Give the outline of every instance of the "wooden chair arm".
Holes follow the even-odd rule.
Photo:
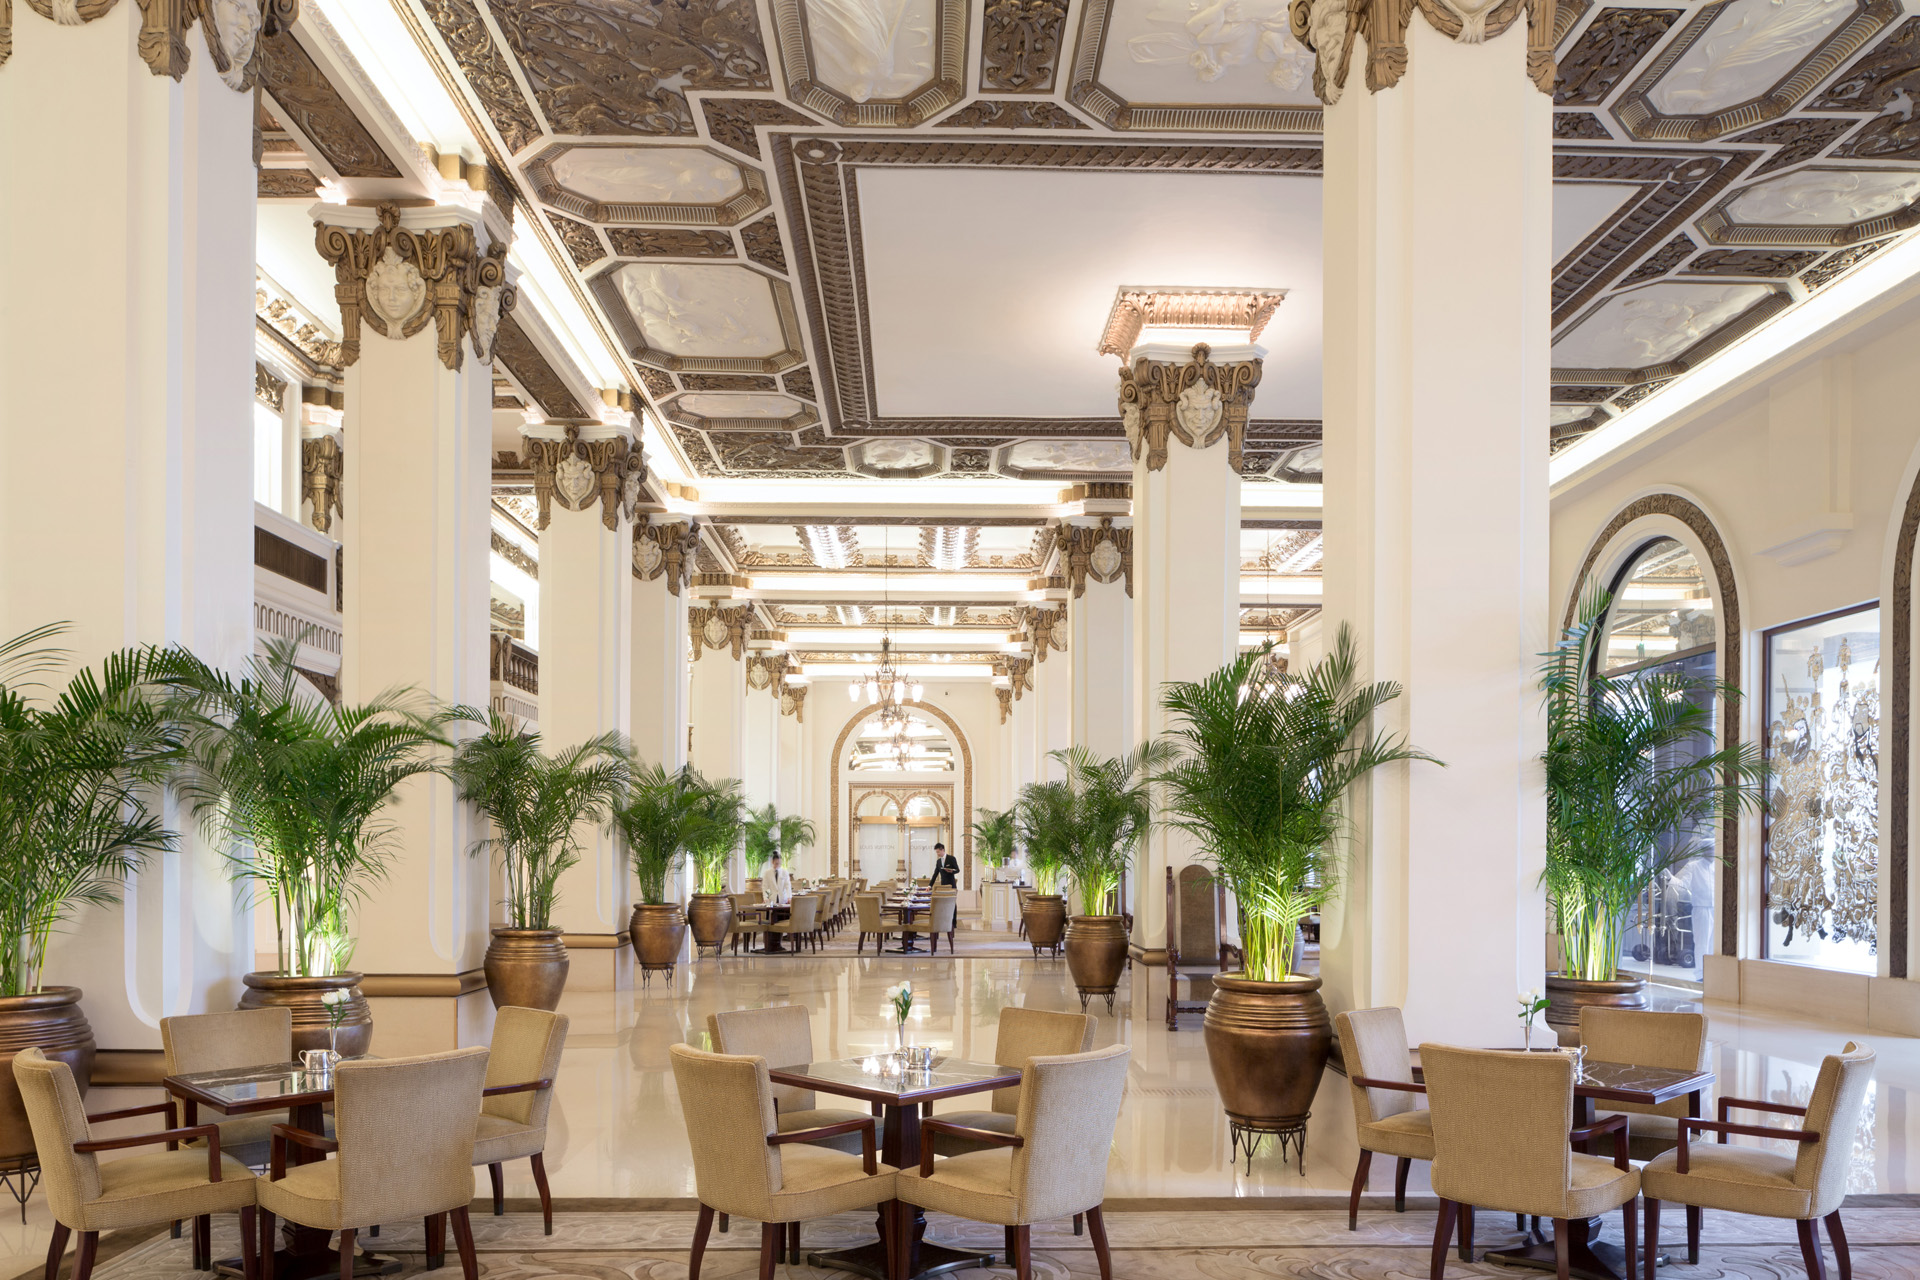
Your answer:
[[[1677,1119],[1680,1140],[1676,1150],[1676,1172],[1684,1174],[1689,1171],[1689,1145],[1690,1133],[1695,1130],[1719,1133],[1722,1144],[1730,1134],[1793,1141],[1799,1143],[1811,1143],[1820,1141],[1820,1135],[1810,1131],[1774,1128],[1754,1125],[1740,1125],[1694,1118],[1682,1117]]]
[[[524,1092],[548,1090],[553,1086],[553,1080],[549,1078],[520,1083],[491,1086],[483,1088],[482,1097],[489,1097]]]
[[[73,1144],[73,1151],[81,1154],[161,1143],[171,1144],[205,1137],[208,1143],[209,1181],[220,1182],[221,1162],[218,1125],[209,1124],[182,1128],[172,1128],[154,1133],[85,1141]]]
[[[290,1143],[321,1152],[336,1152],[340,1149],[337,1140],[284,1124],[276,1124],[271,1127],[270,1160],[270,1181],[278,1181],[285,1177],[287,1146]]]
[[[1365,1088],[1377,1088],[1426,1095],[1427,1089],[1424,1083],[1394,1081],[1361,1076],[1350,1077],[1350,1083],[1355,1086]]]
[[[1629,1117],[1625,1114],[1616,1114],[1588,1127],[1570,1130],[1569,1143],[1585,1143],[1605,1133],[1613,1132],[1619,1134],[1614,1143],[1614,1162],[1617,1168],[1624,1171],[1629,1169],[1628,1156],[1628,1135]]]
[[[91,1123],[99,1123],[150,1114],[164,1113],[168,1118],[168,1128],[177,1127],[177,1101],[169,1097],[164,1102],[88,1115],[87,1120]]]
[[[1728,1122],[1730,1111],[1736,1108],[1746,1110],[1797,1116],[1806,1116],[1806,1107],[1760,1100],[1744,1099],[1724,1096],[1718,1099],[1718,1120],[1723,1123]]]
[[[931,1176],[935,1157],[933,1144],[926,1139],[930,1133],[942,1133],[995,1146],[1019,1148],[1024,1146],[1024,1138],[996,1131],[970,1127],[930,1118],[921,1122],[922,1141],[921,1145],[920,1176],[925,1177]]]
[[[808,1143],[819,1139],[858,1131],[862,1136],[863,1171],[870,1176],[877,1172],[877,1122],[872,1116],[829,1125],[772,1134],[767,1137],[767,1145],[776,1146],[794,1143]]]

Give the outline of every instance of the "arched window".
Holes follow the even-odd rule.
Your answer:
[[[1718,622],[1707,575],[1692,551],[1676,538],[1661,537],[1645,543],[1625,561],[1611,588],[1613,601],[1604,621],[1607,641],[1598,658],[1606,674],[1620,676],[1675,672],[1707,683],[1716,679]],[[1689,982],[1704,981],[1704,956],[1712,944],[1716,907],[1716,861],[1704,855],[1669,869],[1640,897],[1622,933],[1622,969]],[[1713,721],[1713,696],[1705,691],[1699,695]],[[1718,744],[1701,740],[1693,750],[1705,755]],[[1711,832],[1690,833],[1711,847]]]

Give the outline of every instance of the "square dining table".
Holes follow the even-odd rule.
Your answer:
[[[283,1110],[288,1111],[291,1126],[317,1134],[324,1133],[325,1106],[334,1099],[334,1071],[310,1072],[297,1061],[168,1076],[161,1082],[169,1094],[183,1103],[183,1126],[199,1124],[198,1109],[204,1105],[229,1117]],[[330,1246],[331,1231],[284,1222],[282,1246],[275,1252],[275,1280],[303,1280],[340,1274],[339,1253]],[[402,1269],[399,1261],[362,1252],[355,1264],[355,1277],[390,1275]],[[302,1164],[326,1158],[323,1153],[290,1143],[287,1150],[293,1163]],[[240,1274],[239,1259],[220,1263],[221,1269]]]
[[[1593,1125],[1594,1103],[1622,1102],[1653,1105],[1686,1096],[1689,1116],[1699,1117],[1702,1092],[1715,1081],[1713,1071],[1660,1068],[1588,1059],[1583,1064],[1574,1083],[1575,1129],[1584,1129]],[[1569,1222],[1569,1275],[1587,1280],[1626,1280],[1624,1251],[1608,1243],[1595,1243],[1602,1219],[1578,1219]],[[1548,1271],[1556,1271],[1555,1246],[1551,1239],[1539,1239],[1536,1226],[1533,1238],[1519,1248],[1487,1251],[1483,1258],[1499,1264]],[[1415,1076],[1420,1075],[1415,1051]]]
[[[889,1053],[769,1069],[773,1083],[866,1101],[881,1119],[880,1160],[897,1168],[917,1169],[920,1159],[922,1113],[936,1100],[1019,1085],[1023,1075],[1019,1068],[938,1056],[929,1071],[904,1070]],[[991,1266],[995,1255],[924,1242],[924,1212],[916,1209],[912,1218],[914,1243],[908,1274],[910,1280],[966,1268]],[[852,1248],[808,1254],[808,1265],[851,1272],[875,1280],[887,1280],[887,1254],[880,1240]]]

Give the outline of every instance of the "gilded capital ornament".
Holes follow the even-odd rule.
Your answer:
[[[1227,462],[1236,475],[1240,470],[1246,425],[1254,393],[1262,376],[1263,362],[1258,358],[1215,364],[1208,344],[1196,344],[1184,364],[1158,360],[1142,355],[1120,370],[1118,391],[1120,414],[1136,462],[1144,451],[1149,471],[1164,469],[1170,436],[1196,449],[1206,449],[1223,437],[1228,441]]]
[[[382,204],[378,211],[379,227],[369,232],[316,223],[316,247],[336,272],[336,295],[342,318],[341,366],[355,364],[360,352],[360,325],[363,320],[381,335],[397,339],[412,337],[431,319],[436,325],[439,357],[447,368],[457,370],[463,366],[462,337],[469,338],[476,358],[490,364],[501,318],[512,310],[518,291],[506,280],[506,243],[497,240],[481,253],[472,227],[464,225],[417,230],[401,227],[398,206]]]
[[[1049,651],[1065,651],[1067,614],[1064,605],[1057,608],[1040,605],[1029,605],[1016,608],[1015,615],[1019,629],[1033,644],[1033,660],[1044,663]]]
[[[584,511],[598,499],[604,528],[617,532],[621,518],[631,513],[634,500],[629,494],[629,488],[636,490],[645,470],[640,451],[624,435],[583,441],[579,425],[567,425],[563,440],[525,435],[526,459],[531,469],[538,508],[537,529],[544,530],[550,522],[552,503],[557,500],[565,510]]]
[[[301,440],[302,490],[312,506],[311,522],[316,530],[323,533],[329,532],[334,514],[343,514],[342,487],[344,468],[343,444],[336,435],[322,434]]]
[[[1133,596],[1131,531],[1130,527],[1115,527],[1113,517],[1101,517],[1098,526],[1059,525],[1054,528],[1054,537],[1074,598],[1083,597],[1088,577],[1099,583],[1111,583],[1124,577],[1127,596]]]
[[[999,723],[1003,725],[1007,722],[1011,715],[1013,692],[1012,688],[996,686],[994,690],[999,706]]]
[[[1024,692],[1032,690],[1032,659],[1024,656],[1008,655],[996,660],[993,665],[996,674],[1003,675],[1009,679],[1012,700],[1020,700]]]
[[[635,577],[650,581],[665,575],[669,592],[677,597],[690,582],[695,570],[696,553],[699,543],[699,526],[697,522],[676,522],[653,524],[643,515],[633,527],[633,564]]]
[[[790,659],[786,653],[765,652],[749,654],[745,674],[748,690],[767,690],[777,699],[780,697],[786,674],[790,668]]]
[[[747,634],[752,626],[752,606],[747,604],[730,607],[716,602],[710,605],[691,608],[688,613],[689,633],[693,661],[698,661],[703,648],[718,651],[730,651],[733,659],[739,662],[746,650]]]
[[[1292,0],[1288,20],[1292,35],[1316,56],[1313,84],[1316,95],[1329,107],[1337,103],[1347,82],[1356,36],[1364,37],[1367,53],[1366,86],[1373,93],[1394,86],[1405,75],[1408,60],[1406,32],[1416,5],[1434,29],[1459,43],[1478,44],[1504,33],[1524,10],[1528,24],[1527,76],[1542,93],[1553,94],[1556,72],[1553,50],[1555,0]]]
[[[804,705],[809,686],[804,684],[797,685],[787,684],[781,688],[778,698],[780,715],[793,715],[799,723],[804,723]]]

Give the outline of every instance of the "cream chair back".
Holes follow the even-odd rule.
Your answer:
[[[936,894],[931,899],[929,931],[935,933],[946,933],[954,931],[956,922],[957,908],[957,896],[953,894]]]
[[[48,1204],[56,1221],[69,1224],[81,1221],[83,1205],[99,1197],[102,1191],[97,1154],[75,1152],[72,1145],[93,1139],[82,1099],[70,1067],[64,1061],[46,1058],[36,1046],[21,1049],[13,1060],[13,1071],[39,1156],[41,1186],[47,1191]]]
[[[1580,1036],[1590,1059],[1675,1070],[1704,1070],[1709,1066],[1705,1016],[1698,1013],[1619,1009],[1585,1005],[1580,1014]],[[1682,1096],[1659,1105],[1609,1101],[1606,1109],[1680,1117],[1688,1115],[1688,1098]]]
[[[1013,1151],[1011,1188],[1020,1222],[1044,1221],[1086,1211],[1102,1202],[1109,1157],[1131,1050],[1123,1044],[1088,1053],[1037,1057],[1028,1060],[1015,1130],[1024,1143]]]
[[[293,1061],[292,1011],[284,1006],[268,1006],[259,1008],[161,1018],[160,1025],[167,1076]]]
[[[708,1023],[710,1039],[716,1054],[764,1058],[771,1066],[786,1067],[810,1064],[813,1059],[810,1010],[803,1006],[789,1004],[755,1009],[743,1009],[709,1014]],[[784,1085],[769,1085],[779,1110],[788,1113],[816,1108],[815,1092]]]
[[[559,1013],[508,1005],[497,1010],[485,1080],[487,1087],[557,1079],[570,1020]],[[481,1111],[519,1124],[545,1129],[552,1102],[552,1088],[484,1098]]]
[[[1085,1014],[1049,1011],[1012,1006],[1002,1009],[999,1013],[993,1062],[998,1065],[1023,1069],[1035,1057],[1053,1057],[1085,1053],[1092,1049],[1096,1018]],[[1022,1087],[1015,1085],[991,1091],[991,1110],[1003,1114],[1018,1115]]]
[[[400,1059],[346,1061],[336,1067],[335,1118],[341,1221],[350,1225],[420,1219],[467,1205],[473,1197],[473,1151],[489,1057],[487,1048],[475,1047],[443,1053]]]
[[[782,1186],[781,1147],[767,1144],[766,1138],[778,1131],[766,1059],[757,1055],[724,1055],[707,1053],[684,1044],[670,1045],[671,1060],[689,1139],[699,1202],[722,1213],[753,1217]]]
[[[763,891],[758,889],[749,889],[736,897],[744,905],[753,906],[760,905],[763,901]]]
[[[1421,1054],[1436,1146],[1430,1177],[1436,1195],[1460,1204],[1547,1217],[1560,1217],[1570,1185],[1574,1069],[1571,1057],[1555,1053],[1536,1054],[1422,1045]]]
[[[797,895],[792,901],[786,932],[793,934],[806,934],[813,931],[817,923],[821,901],[820,896],[813,894]]]
[[[1820,1141],[1799,1146],[1793,1180],[1796,1186],[1814,1190],[1813,1217],[1823,1217],[1839,1209],[1847,1194],[1846,1184],[1860,1118],[1875,1071],[1876,1056],[1872,1049],[1848,1042],[1840,1055],[1829,1055],[1823,1060],[1801,1128],[1820,1134]]]
[[[861,894],[856,897],[856,902],[859,931],[863,933],[877,933],[885,930],[889,927],[883,922],[880,907],[881,901],[879,896],[874,894]]]
[[[1347,1078],[1364,1077],[1407,1083],[1413,1082],[1410,1056],[1401,1009],[1392,1006],[1343,1012],[1334,1019]],[[1357,1124],[1365,1126],[1417,1108],[1416,1094],[1384,1089],[1366,1089],[1350,1084]]]

